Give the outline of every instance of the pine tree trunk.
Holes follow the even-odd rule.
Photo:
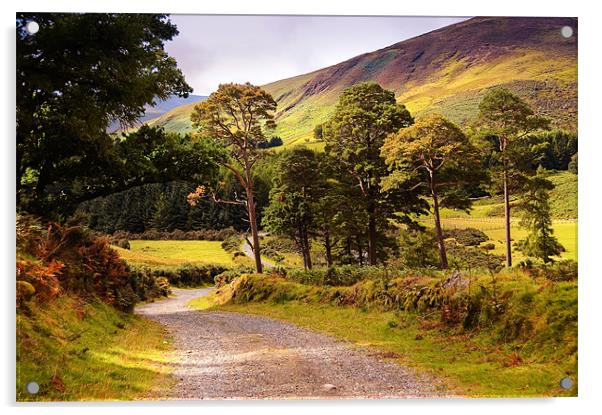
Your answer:
[[[325,255],[326,257],[327,267],[331,268],[333,264],[332,255],[332,250],[329,232],[327,231],[325,232],[324,241]]]
[[[506,240],[506,267],[509,268],[512,266],[511,239],[510,220],[510,204],[509,197],[508,178],[508,174],[506,164],[504,163],[503,179],[504,197],[505,226]]]
[[[440,264],[441,268],[446,269],[448,268],[448,263],[444,241],[443,231],[441,225],[439,209],[439,204],[437,192],[435,187],[434,180],[432,173],[430,182],[431,192],[433,200],[433,207],[435,226],[439,254]]]
[[[363,260],[363,251],[360,238],[358,237],[357,236],[356,241],[358,249],[359,263],[360,267],[364,265]]]
[[[373,266],[377,264],[377,256],[376,241],[377,237],[376,228],[375,209],[372,207],[370,207],[369,212],[368,237],[369,237],[368,246],[368,260],[370,265]]]
[[[256,208],[254,200],[252,188],[248,188],[247,191],[247,205],[252,235],[254,257],[255,261],[256,271],[258,273],[263,273],[263,268],[260,253],[260,247],[258,231],[256,216]]]
[[[312,265],[311,254],[311,249],[309,239],[309,238],[306,231],[304,234],[304,246],[306,254],[306,261],[307,269],[312,269],[313,263]]]

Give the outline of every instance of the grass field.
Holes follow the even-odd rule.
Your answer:
[[[487,243],[492,243],[496,246],[492,252],[499,255],[505,255],[505,227],[503,218],[491,217],[453,217],[447,216],[442,219],[442,226],[446,229],[467,228],[471,227],[481,230],[492,240]],[[577,244],[578,225],[577,221],[571,220],[556,220],[553,224],[554,234],[567,251],[562,253],[561,258],[577,260],[578,249]],[[528,232],[518,225],[519,219],[514,217],[511,226],[511,237],[514,242],[523,239],[527,236]],[[513,251],[515,262],[526,258],[519,251]],[[428,226],[433,226],[433,219],[428,219],[423,222]]]
[[[136,316],[119,312],[111,306],[96,301],[88,302],[67,295],[63,295],[43,305],[31,302],[27,313],[17,313],[17,401],[127,400],[151,398],[170,387],[173,381],[171,377],[166,353],[171,346],[164,329],[158,323]],[[40,392],[35,395],[26,394],[25,387],[30,380],[40,384]]]
[[[114,247],[122,258],[132,265],[138,266],[161,267],[175,267],[187,264],[218,264],[226,266],[232,266],[233,262],[232,255],[223,249],[220,241],[190,241],[168,240],[132,240],[130,243],[130,250]]]

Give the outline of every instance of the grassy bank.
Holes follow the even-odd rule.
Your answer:
[[[122,313],[103,303],[94,301],[86,302],[76,297],[63,295],[45,304],[29,303],[28,308],[17,313],[17,401],[131,400],[157,396],[172,385],[166,353],[170,346],[163,328],[158,324],[134,315]],[[25,391],[26,383],[34,381],[40,385],[40,392],[36,395],[30,395]]]
[[[576,380],[576,343],[577,335],[576,282],[536,282],[524,275],[505,275],[496,282],[500,301],[506,309],[497,318],[480,316],[475,328],[464,329],[463,324],[444,322],[441,317],[445,308],[430,307],[425,303],[417,309],[386,305],[389,301],[383,291],[374,288],[374,282],[363,282],[351,287],[312,287],[271,277],[245,276],[210,297],[195,300],[190,304],[199,309],[214,309],[263,315],[292,322],[301,326],[379,350],[386,356],[442,379],[453,392],[473,397],[574,396],[578,390],[565,391],[559,387],[559,380],[567,375]],[[473,292],[491,288],[485,280],[474,280]],[[408,285],[408,290],[421,286],[429,286],[428,281]],[[395,291],[400,302],[405,289],[388,291],[392,296]]]

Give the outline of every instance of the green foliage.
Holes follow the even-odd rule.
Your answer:
[[[161,145],[154,142],[137,146],[138,152],[148,157],[143,164],[133,149],[108,134],[107,128],[112,119],[130,125],[144,113],[144,106],[173,95],[186,96],[191,92],[175,62],[164,50],[164,44],[179,33],[167,16],[158,14],[112,14],[18,13],[17,19],[17,203],[22,209],[49,217],[70,214],[81,201],[125,189],[145,181],[156,181],[157,177],[148,177],[149,169],[159,172],[158,164],[165,159]],[[35,20],[44,29],[33,35],[28,34],[25,27],[29,20]]]
[[[568,170],[572,159],[577,154],[578,142],[577,135],[574,133],[556,130],[557,131],[547,132],[542,134],[537,138],[545,144],[539,160],[542,167],[548,170]]]
[[[327,268],[320,268],[309,270],[291,270],[287,272],[286,279],[290,280],[303,284],[319,286],[351,286],[358,282],[366,280],[379,280],[383,279],[388,280],[395,274],[395,271],[384,267],[367,266],[363,267],[359,267],[356,265],[343,265]]]
[[[232,253],[240,252],[241,242],[242,244],[240,235],[231,235],[224,239],[222,243],[221,242],[221,247],[226,251]]]
[[[537,176],[531,179],[530,188],[526,194],[525,199],[520,208],[523,212],[523,216],[521,220],[521,226],[529,230],[528,237],[518,243],[518,249],[522,251],[525,255],[541,259],[545,264],[553,261],[552,256],[556,256],[563,252],[564,248],[553,234],[551,211],[549,203],[549,191],[554,185],[544,177],[543,169],[540,169]]]
[[[176,268],[152,268],[143,267],[136,270],[140,273],[149,275],[155,279],[164,278],[168,281],[170,285],[181,287],[200,287],[213,284],[216,276],[228,270],[225,266],[219,265],[207,264],[205,265],[186,265]]]
[[[336,166],[341,176],[346,176],[354,191],[349,194],[353,201],[367,216],[368,257],[370,265],[376,265],[378,257],[377,235],[386,227],[387,219],[393,216],[394,211],[400,214],[420,211],[423,205],[412,192],[387,192],[381,189],[381,180],[387,173],[387,168],[380,154],[386,136],[412,124],[414,120],[405,106],[397,103],[394,92],[383,89],[380,85],[373,81],[352,86],[342,92],[332,117],[324,126],[325,152],[337,162]]]
[[[482,231],[478,229],[469,227],[470,228],[461,229],[457,228],[455,229],[445,230],[445,237],[455,239],[459,243],[466,246],[477,246],[480,244],[489,240],[489,237]]]
[[[503,257],[487,252],[492,247],[482,249],[464,246],[453,242],[454,241],[446,241],[447,250],[450,257],[450,266],[459,270],[483,270],[499,271],[502,265]]]
[[[160,240],[167,241],[221,241],[230,238],[235,238],[239,236],[239,234],[234,228],[227,228],[215,230],[211,229],[190,231],[175,230],[170,232],[166,231],[162,231],[155,229],[149,229],[141,233],[130,232],[126,231],[118,231],[113,234],[110,241],[116,241],[115,245],[119,246],[117,242],[122,239],[129,240],[152,240],[156,241]]]
[[[46,303],[31,302],[26,310],[18,310],[16,318],[17,335],[16,344],[16,401],[103,401],[148,399],[157,395],[164,396],[173,385],[167,353],[171,345],[165,339],[167,334],[160,324],[135,315],[121,312],[96,299],[83,299],[72,294],[64,294]],[[26,392],[26,384],[33,380],[40,385],[40,393],[33,395]]]
[[[439,266],[439,261],[436,249],[436,237],[434,232],[428,230],[414,229],[401,230],[400,237],[400,260],[402,265],[408,268],[430,268]]]
[[[570,260],[562,260],[551,263],[535,264],[530,260],[526,260],[520,263],[520,268],[529,274],[535,277],[542,277],[554,281],[576,281],[578,278],[578,265],[576,261]]]

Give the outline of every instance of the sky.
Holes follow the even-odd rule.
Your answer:
[[[171,19],[177,26],[180,33],[174,40],[166,44],[166,51],[176,59],[188,82],[194,89],[195,95],[207,95],[216,90],[220,83],[233,82],[260,85],[302,74],[335,64],[358,55],[375,50],[466,19],[457,17],[356,17],[334,16],[272,16],[172,15]]]

